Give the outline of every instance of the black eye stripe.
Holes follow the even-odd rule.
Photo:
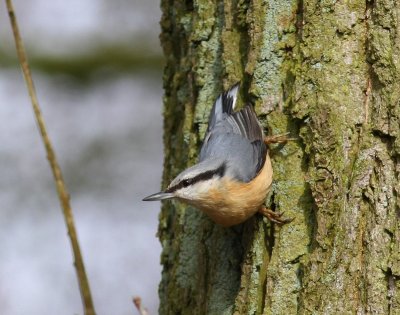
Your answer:
[[[226,167],[225,163],[224,162],[221,166],[214,170],[209,171],[199,174],[196,176],[192,178],[185,179],[181,181],[176,185],[167,189],[166,192],[170,193],[184,187],[187,187],[201,181],[210,179],[216,175],[220,177],[224,175]]]

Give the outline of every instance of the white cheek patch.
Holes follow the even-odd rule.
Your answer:
[[[208,193],[209,190],[214,187],[218,184],[218,180],[217,177],[214,177],[210,179],[205,181],[198,182],[192,186],[182,188],[176,192],[177,196],[183,199],[189,200],[193,200],[202,199],[206,197]]]

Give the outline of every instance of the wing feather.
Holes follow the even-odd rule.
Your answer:
[[[248,105],[239,111],[234,112],[236,100],[236,95],[239,85],[237,84],[228,91],[220,95],[214,105],[210,116],[208,129],[203,144],[200,154],[200,162],[210,158],[217,158],[225,161],[232,167],[228,168],[236,179],[247,182],[254,178],[264,165],[267,149],[262,137],[264,137],[263,130],[252,107]]]
[[[258,140],[263,140],[263,134],[262,129],[259,123],[255,113],[253,109],[249,104],[246,107],[239,111],[234,113],[226,118],[227,123],[229,123],[233,130],[233,132],[241,135],[246,138],[251,142]]]

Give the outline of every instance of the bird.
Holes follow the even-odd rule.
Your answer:
[[[228,227],[242,223],[258,212],[264,215],[271,221],[281,225],[288,223],[293,219],[282,219],[283,213],[275,212],[263,205],[272,185],[273,171],[271,162],[269,144],[274,143],[284,143],[291,139],[286,136],[288,134],[265,137],[262,127],[252,106],[248,104],[239,111],[235,111],[236,102],[240,83],[236,83],[227,90],[219,95],[213,105],[208,122],[208,126],[200,152],[198,163],[184,170],[172,180],[165,190],[148,196],[142,201],[154,201],[172,199],[177,199],[202,211],[216,223],[224,227]]]

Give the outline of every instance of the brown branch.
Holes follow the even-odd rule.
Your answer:
[[[55,184],[66,223],[67,228],[71,243],[74,257],[76,270],[84,309],[86,315],[95,315],[94,305],[93,304],[88,280],[86,274],[74,223],[72,210],[69,201],[69,197],[56,156],[47,133],[44,120],[41,113],[33,82],[25,51],[18,27],[14,9],[12,4],[12,0],[6,0],[7,7],[11,25],[13,32],[18,56],[31,101],[37,123],[46,151],[48,160],[55,180]]]
[[[149,315],[149,314],[146,308],[142,305],[142,301],[140,297],[139,296],[135,296],[134,298],[133,296],[133,302],[138,311],[140,315]]]

